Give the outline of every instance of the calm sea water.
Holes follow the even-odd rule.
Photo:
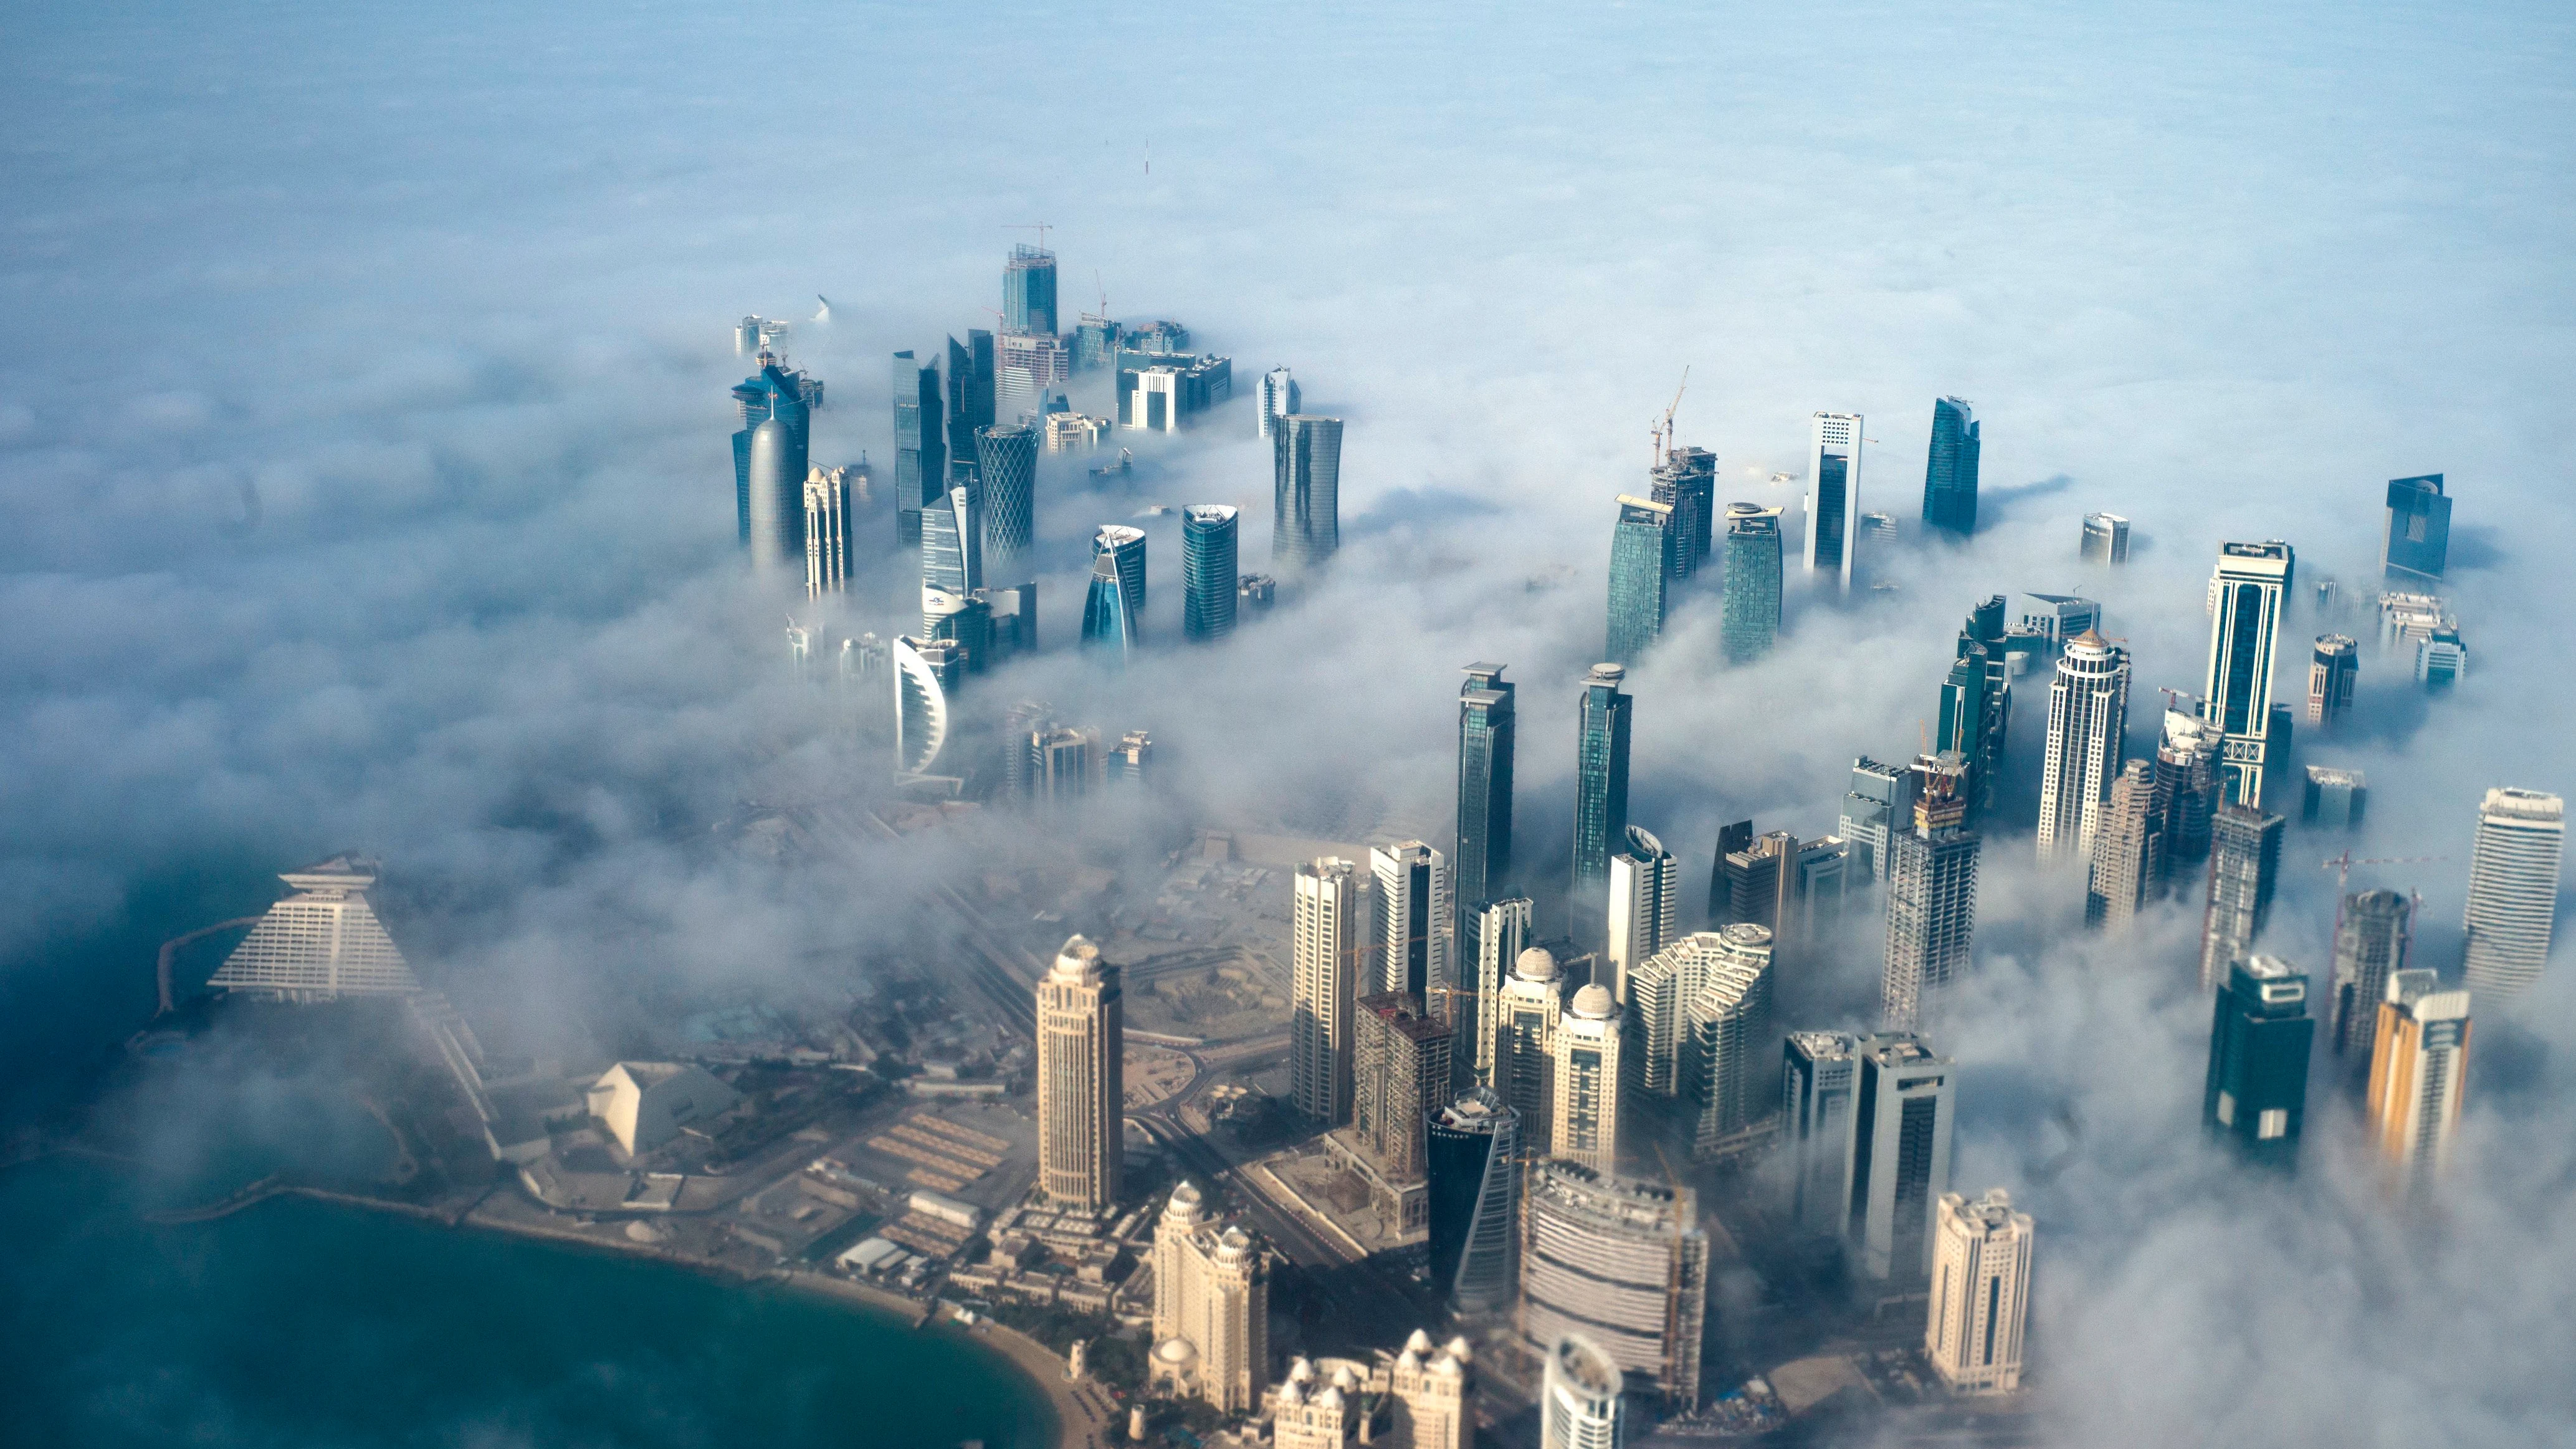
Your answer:
[[[1046,1397],[997,1356],[890,1316],[782,1291],[721,1282],[671,1267],[292,1198],[271,1200],[223,1221],[154,1227],[137,1216],[142,1189],[120,1173],[82,1160],[52,1159],[0,1175],[0,1441],[51,1446],[529,1446],[861,1446],[865,1449],[943,1449],[976,1439],[995,1449],[1036,1449],[1054,1427]]]

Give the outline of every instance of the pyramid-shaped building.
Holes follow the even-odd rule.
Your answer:
[[[366,899],[365,890],[376,881],[376,863],[342,856],[280,876],[296,893],[274,904],[208,982],[210,989],[304,1002],[330,1000],[349,995],[400,996],[421,992],[420,984]]]

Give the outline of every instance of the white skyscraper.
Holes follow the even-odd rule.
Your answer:
[[[1860,538],[1863,419],[1860,415],[1820,412],[1812,416],[1804,552],[1805,567],[1811,575],[1822,572],[1833,576],[1838,590],[1850,591]]]
[[[1321,857],[1297,867],[1294,878],[1290,1044],[1291,1094],[1295,1108],[1310,1120],[1334,1127],[1350,1120],[1353,1106],[1353,1032],[1359,975],[1366,969],[1374,916],[1374,881],[1349,860]]]
[[[1260,378],[1260,406],[1257,418],[1257,436],[1267,438],[1272,435],[1276,419],[1300,412],[1300,390],[1287,367],[1278,367]]]
[[[1679,865],[1654,835],[1637,826],[1628,826],[1621,847],[1610,854],[1606,956],[1613,969],[1614,994],[1623,1005],[1629,1003],[1629,974],[1672,939],[1678,930]]]
[[[2089,859],[2098,816],[2125,761],[2124,736],[2131,670],[2127,652],[2089,628],[2068,641],[2051,688],[2037,837],[2040,860]]]
[[[2033,1219],[2012,1209],[2008,1194],[1998,1187],[1972,1203],[1953,1192],[1940,1196],[1933,1237],[1933,1266],[1924,1355],[1952,1393],[2009,1393],[2019,1389],[2033,1245]]]
[[[1718,940],[1701,987],[1691,1001],[1683,1067],[1679,1073],[1695,1117],[1693,1156],[1702,1162],[1736,1157],[1761,1139],[1754,1129],[1769,1121],[1780,1104],[1773,1076],[1777,1038],[1773,1031],[1772,933],[1757,924],[1736,922],[1714,933]]]
[[[341,856],[280,876],[296,893],[273,904],[207,983],[211,989],[303,1002],[334,1000],[345,995],[411,995],[422,988],[365,896],[378,877],[376,862]]]
[[[1570,1333],[1560,1337],[1548,1353],[1543,1373],[1541,1439],[1542,1449],[1623,1449],[1626,1440],[1622,1372],[1606,1351],[1587,1337]]]
[[[1514,897],[1486,905],[1478,914],[1476,942],[1478,955],[1473,1003],[1453,1017],[1453,1032],[1473,1032],[1473,1050],[1459,1044],[1452,1049],[1472,1060],[1476,1084],[1502,1091],[1505,1084],[1496,1078],[1496,1056],[1503,989],[1513,967],[1532,939],[1534,904],[1528,897]]]
[[[2473,856],[2466,914],[2465,980],[2471,990],[2511,994],[2537,982],[2549,953],[2559,886],[2564,830],[2563,800],[2558,795],[2512,788],[2489,789],[2481,808]]]
[[[1378,957],[1373,974],[1379,991],[1411,993],[1420,1003],[1444,1005],[1455,980],[1451,951],[1456,926],[1447,856],[1418,840],[1371,847],[1369,861],[1376,888],[1375,942]]]
[[[2272,680],[2281,610],[2294,573],[2294,555],[2290,545],[2276,540],[2259,543],[2223,543],[2208,594],[2212,629],[2202,709],[2204,720],[2218,726],[2223,739],[2219,760],[2221,797],[2224,802],[2260,806],[2266,770],[2272,763],[2270,733]]]
[[[1594,981],[1578,990],[1559,1018],[1552,1050],[1551,1154],[1608,1173],[1616,1172],[1620,1108],[1622,1028],[1621,1012],[1609,989]]]

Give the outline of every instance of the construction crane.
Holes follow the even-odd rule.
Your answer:
[[[2448,859],[2444,856],[2392,858],[2353,858],[2348,848],[2338,856],[2325,859],[2321,864],[2323,868],[2336,870],[2338,874],[2337,906],[2334,932],[2339,938],[2344,916],[2344,902],[2348,894],[2350,868],[2356,865],[2411,863],[2430,863]],[[2409,891],[2413,902],[2420,903],[2420,894]]]
[[[1046,249],[1046,234],[1051,228],[1051,224],[1039,223],[1037,224],[1021,224],[1007,225],[1002,229],[1015,230],[1035,230],[1038,234],[1038,248],[1042,251]]]
[[[1661,418],[1650,430],[1653,463],[1659,467],[1668,455],[1673,432],[1674,418],[1678,405],[1686,391],[1689,368],[1687,364],[1672,401]]]

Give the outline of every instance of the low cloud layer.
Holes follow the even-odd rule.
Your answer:
[[[2468,680],[2429,703],[2367,647],[2355,727],[2301,755],[2369,772],[2370,824],[2352,837],[2293,833],[2270,945],[2324,973],[2336,853],[2446,858],[2354,877],[2423,891],[2426,953],[2450,965],[2478,795],[2497,783],[2569,791],[2564,397],[2570,364],[2568,21],[2546,8],[2393,12],[2168,6],[2119,17],[1866,6],[1772,18],[1662,7],[1507,14],[1461,29],[1430,9],[1174,17],[772,8],[763,12],[66,12],[16,27],[1,86],[0,399],[0,1033],[23,1098],[132,1026],[149,970],[98,945],[256,907],[261,873],[349,845],[382,853],[416,890],[441,968],[570,1031],[626,981],[797,994],[916,939],[920,884],[952,859],[908,846],[782,871],[708,843],[743,802],[854,788],[832,708],[786,678],[782,601],[742,577],[732,541],[728,326],[742,313],[834,317],[789,345],[830,387],[814,453],[892,468],[885,354],[984,324],[1013,225],[1050,222],[1066,308],[1179,319],[1250,377],[1290,364],[1312,410],[1347,418],[1342,556],[1219,649],[1179,647],[1177,531],[1155,520],[1148,655],[1114,680],[1072,657],[1083,536],[1159,502],[1244,504],[1244,567],[1267,567],[1268,463],[1240,398],[1194,437],[1147,440],[1123,489],[1049,458],[1041,483],[1043,656],[978,689],[1161,741],[1183,812],[1206,822],[1447,834],[1457,665],[1503,659],[1521,685],[1523,857],[1559,861],[1570,824],[1574,681],[1600,650],[1610,499],[1643,483],[1647,427],[1688,365],[1678,436],[1720,454],[1720,498],[1793,504],[1811,410],[1869,416],[1864,502],[1914,527],[1932,398],[1967,395],[1985,423],[1986,530],[1964,547],[1910,541],[1882,562],[1895,594],[1839,607],[1801,595],[1769,660],[1718,668],[1713,596],[1694,594],[1638,669],[1634,815],[1703,872],[1719,822],[1829,830],[1853,754],[1909,755],[1968,605],[1989,592],[2087,592],[2138,659],[2132,743],[2150,738],[2157,685],[2196,688],[2207,642],[2200,595],[2219,539],[2277,537],[2366,597],[2383,479],[2443,470],[2457,499],[2450,594],[2474,652]],[[2081,936],[2079,881],[2038,872],[2026,832],[1989,841],[1979,969],[1932,1028],[1965,1065],[1959,1185],[2008,1185],[2040,1218],[2043,1368],[2063,1441],[2525,1445],[2576,1420],[2562,1285],[2576,1280],[2567,966],[2522,1002],[2482,1006],[2462,1168],[2438,1211],[2399,1215],[2367,1189],[2338,1108],[2319,1104],[2297,1183],[2251,1182],[2207,1156],[2193,1124],[2207,1015],[2187,983],[2198,912],[2179,902],[2116,947]],[[907,629],[903,559],[874,556],[849,628]],[[2082,571],[2076,519],[2102,507],[2138,522],[2126,571]],[[1805,989],[1822,1012],[1865,1009],[1876,965],[1867,940]],[[2044,683],[2019,691],[2015,747],[2031,769]]]

